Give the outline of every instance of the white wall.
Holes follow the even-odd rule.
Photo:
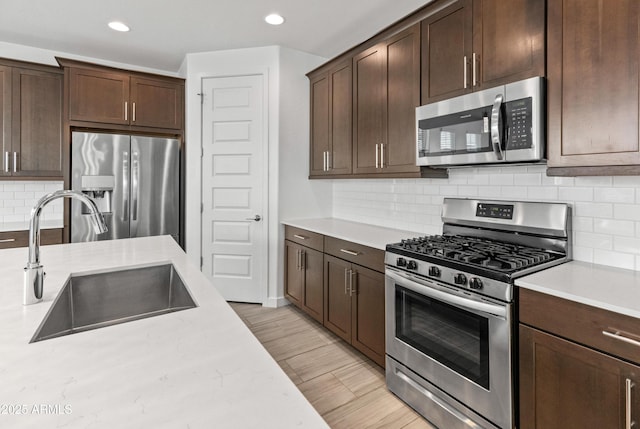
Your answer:
[[[547,177],[545,166],[491,167],[452,169],[448,179],[345,180],[335,181],[333,187],[334,217],[409,230],[429,234],[442,233],[442,224],[440,217],[443,197],[465,197],[474,198],[570,202],[573,212],[573,227],[574,259],[640,271],[640,177],[634,176],[606,177]]]
[[[201,227],[200,212],[202,172],[200,156],[201,138],[201,103],[197,93],[201,92],[201,80],[206,77],[254,74],[265,74],[268,78],[269,199],[268,210],[268,225],[269,247],[268,276],[264,304],[268,306],[275,306],[283,303],[282,263],[282,228],[280,224],[283,215],[301,217],[314,216],[317,207],[325,207],[323,214],[331,214],[331,184],[312,184],[306,180],[308,157],[308,86],[304,74],[325,59],[271,45],[270,47],[188,54],[180,71],[187,76],[186,95],[186,160],[187,164],[186,187],[186,250],[193,262],[199,264],[201,252]],[[296,201],[302,205],[301,209],[295,206]],[[281,160],[285,167],[281,168]]]

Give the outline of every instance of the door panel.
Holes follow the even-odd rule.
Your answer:
[[[330,84],[330,98],[331,102],[330,111],[330,153],[329,162],[331,174],[350,174],[352,169],[352,70],[351,59],[350,59],[329,72]]]
[[[326,174],[325,167],[325,154],[329,149],[329,79],[327,75],[322,75],[314,79],[310,82],[311,90],[311,139],[312,143],[310,157],[310,175],[321,175]]]
[[[70,68],[70,86],[69,90],[70,98],[69,104],[70,108],[69,114],[71,120],[87,121],[128,125],[130,116],[128,102],[129,98],[129,75],[76,68]]]
[[[131,237],[140,237],[171,234],[178,243],[179,241],[179,162],[180,145],[179,140],[134,136],[131,139]]]
[[[2,151],[0,154],[3,158],[0,162],[1,167],[0,172],[0,176],[7,175],[11,175],[10,162],[7,158],[11,151],[11,115],[12,93],[11,82],[12,70],[10,67],[0,66],[0,137],[2,141],[1,147]]]
[[[349,273],[351,268],[351,264],[340,259],[324,254],[324,298],[325,302],[324,309],[324,326],[348,342],[351,342],[351,298],[348,291]]]
[[[384,367],[385,355],[385,280],[385,274],[362,267],[353,265],[357,275],[354,279],[355,290],[352,301],[352,345],[372,358],[375,362]]]
[[[303,263],[305,279],[304,280],[304,298],[303,307],[310,315],[321,323],[323,320],[323,307],[324,303],[323,284],[323,253],[309,248],[303,248],[302,263]]]
[[[104,234],[96,235],[85,205],[74,198],[71,202],[71,242],[78,242],[108,240],[119,238],[128,238],[130,233],[129,224],[129,200],[130,136],[74,132],[72,136],[71,171],[71,189],[85,192],[92,198],[104,216],[108,229]]]
[[[146,79],[131,77],[131,100],[132,104],[131,119],[131,125],[165,128],[180,129],[183,123],[183,88],[181,85],[171,82],[150,79]]]
[[[203,272],[227,300],[233,301],[262,303],[266,294],[267,229],[266,224],[266,179],[267,145],[263,85],[263,75],[247,76],[203,79],[203,165],[203,188],[202,238]]]
[[[303,298],[303,291],[304,273],[301,266],[301,256],[302,246],[300,246],[287,240],[285,243],[285,296],[299,306],[302,306]]]

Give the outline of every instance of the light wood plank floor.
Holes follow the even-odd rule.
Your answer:
[[[329,425],[335,428],[436,429],[386,389],[383,369],[292,305],[274,309],[254,304],[230,303],[232,307],[258,339]]]

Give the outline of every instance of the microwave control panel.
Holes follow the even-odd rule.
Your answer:
[[[506,145],[506,149],[526,149],[531,148],[533,143],[532,132],[532,98],[527,98],[505,102],[506,118],[508,125],[508,136]]]

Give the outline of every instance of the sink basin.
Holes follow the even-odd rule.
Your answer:
[[[155,316],[196,307],[195,302],[172,264],[161,265],[86,275],[71,276],[59,293],[50,309],[30,342],[35,342]]]

